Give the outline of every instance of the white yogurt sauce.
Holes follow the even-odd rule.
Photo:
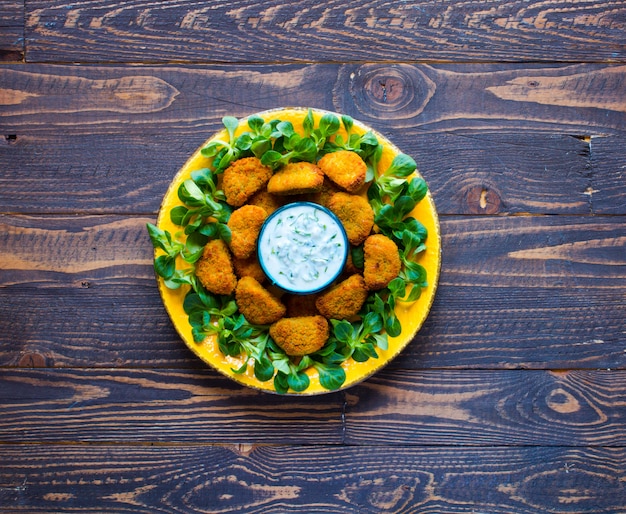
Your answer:
[[[261,266],[268,277],[273,283],[285,290],[302,294],[315,292],[329,285],[338,275],[344,267],[347,256],[348,244],[344,229],[338,219],[329,211],[317,204],[306,202],[296,202],[279,209],[269,216],[261,230],[258,242],[258,255]]]

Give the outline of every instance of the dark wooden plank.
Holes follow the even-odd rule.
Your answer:
[[[451,367],[494,368],[625,368],[626,362],[622,338],[626,330],[626,249],[626,224],[623,217],[483,217],[443,217],[442,273],[435,303],[423,329],[393,366],[411,368]],[[151,264],[152,250],[144,224],[153,218],[114,216],[1,216],[0,227],[0,364],[7,366],[164,366],[201,367],[173,330],[159,298]]]
[[[79,446],[1,445],[0,450],[0,512],[184,512],[267,513],[271,512],[328,513],[487,512],[495,514],[564,514],[616,513],[626,509],[626,497],[621,480],[625,473],[626,455],[624,449],[530,448],[453,448],[377,447],[365,448],[326,446],[303,447],[283,446],[247,447],[181,446]]]
[[[266,393],[243,387],[211,371],[172,370],[46,369],[4,369],[0,374],[3,395],[2,408],[4,421],[0,421],[0,440],[15,442],[37,441],[114,442],[190,442],[292,444],[336,444],[343,438],[342,416],[344,401],[341,393],[313,397],[295,398]]]
[[[0,4],[0,62],[22,61],[24,58],[24,27],[25,23],[24,12],[24,0],[3,0]]]
[[[509,213],[590,214],[592,206],[590,190],[592,181],[612,180],[613,175],[610,169],[590,170],[589,143],[568,135],[505,132],[497,134],[474,133],[465,135],[447,133],[433,134],[410,130],[389,130],[387,135],[406,152],[414,156],[433,193],[439,214],[494,214]],[[62,133],[21,135],[0,145],[0,168],[3,172],[0,182],[0,209],[5,212],[21,213],[156,213],[164,193],[177,170],[204,140],[207,135],[187,134],[178,130],[168,134],[76,135],[69,137]],[[613,213],[626,212],[620,191],[625,192],[626,183],[616,181],[613,195],[603,203],[614,206]]]
[[[346,392],[347,399],[345,441],[354,444],[391,443],[469,445],[485,446],[502,444],[506,445],[623,446],[626,438],[622,423],[626,385],[626,374],[622,371],[573,371],[551,372],[525,370],[505,371],[424,371],[390,370],[376,375],[359,386]]]
[[[589,193],[593,212],[597,214],[621,214],[626,212],[626,194],[624,190],[626,183],[626,155],[623,150],[626,146],[626,138],[619,136],[608,136],[606,137],[592,137],[590,144],[590,156],[592,164],[592,181]]]
[[[384,64],[256,65],[202,67],[196,66],[63,66],[45,65],[5,66],[0,69],[0,103],[4,104],[0,134],[20,136],[39,132],[64,134],[69,137],[78,134],[172,134],[173,130],[183,129],[185,134],[194,133],[200,141],[215,129],[223,115],[243,116],[270,108],[299,105],[329,109],[350,115],[380,131],[402,131],[453,132],[476,130],[491,132],[545,132],[586,136],[624,133],[626,124],[626,66],[594,64],[565,65],[513,64],[482,65],[474,64],[441,65]]]
[[[626,213],[622,199],[624,183],[601,158],[593,158],[590,149],[592,137],[619,160],[626,117],[623,103],[626,67],[570,66],[553,68],[516,66],[347,66],[238,67],[234,69],[84,67],[48,66],[7,67],[0,70],[0,101],[6,105],[0,123],[0,161],[3,171],[0,205],[4,212],[155,212],[171,177],[193,151],[218,128],[224,114],[246,115],[275,105],[304,103],[347,113],[370,124],[416,158],[433,191],[441,214],[550,213],[588,213],[593,210],[594,184],[612,183],[611,195],[603,200],[600,212]],[[223,100],[232,97],[231,91],[259,102],[255,106]],[[528,90],[533,79],[541,91],[535,98]],[[57,192],[41,203],[39,194]],[[461,99],[456,90],[467,91]],[[612,137],[597,137],[612,132]]]
[[[76,4],[60,1],[29,0],[26,18],[29,61],[124,61],[265,62],[430,60],[435,61],[626,61],[624,6],[618,2],[604,1],[572,3],[561,0],[540,1],[472,2],[457,0],[442,5],[423,0],[408,3],[382,0],[366,3],[332,1],[317,5],[303,0],[288,3],[243,1],[190,3],[177,0],[164,5],[143,3],[137,0],[127,2],[90,0]]]
[[[285,444],[331,444],[340,442],[365,446],[388,444],[491,446],[625,446],[626,436],[621,426],[626,390],[626,371],[574,371],[559,373],[534,370],[441,370],[433,371],[384,370],[365,382],[342,393],[300,398],[273,395],[240,386],[226,378],[215,378],[214,373],[186,370],[2,369],[0,378],[3,394],[0,421],[0,440],[6,442],[97,442],[101,443],[150,442]]]

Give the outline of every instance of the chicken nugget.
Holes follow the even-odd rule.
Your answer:
[[[267,290],[253,277],[248,276],[240,279],[235,290],[235,300],[240,311],[249,323],[260,325],[270,324],[277,321],[285,315],[286,309],[282,302]]]
[[[362,196],[339,192],[332,196],[329,202],[329,208],[341,221],[349,241],[353,246],[357,246],[361,244],[370,233],[374,225],[374,212],[367,199]]]
[[[249,257],[245,259],[240,259],[236,257],[233,258],[233,267],[238,278],[242,278],[246,276],[250,276],[256,279],[259,283],[263,283],[267,279],[258,261],[256,252]]]
[[[266,211],[268,216],[283,205],[285,203],[284,199],[278,196],[270,194],[266,190],[262,190],[255,194],[248,202],[249,205],[255,205],[262,208]]]
[[[320,296],[316,302],[316,306],[319,312],[325,317],[329,319],[349,319],[356,315],[360,310],[367,298],[368,290],[363,278],[360,274],[355,274],[340,283],[336,286]]]
[[[267,216],[266,211],[261,207],[250,205],[244,205],[232,213],[227,224],[231,231],[231,240],[229,246],[234,256],[240,259],[245,259],[251,256],[256,249],[256,245],[260,230]]]
[[[209,291],[215,294],[226,295],[231,294],[237,285],[237,279],[234,271],[230,253],[226,244],[222,239],[215,239],[208,242],[205,246],[201,256],[196,263],[196,268],[195,272],[202,285]]]
[[[270,335],[277,345],[283,349],[287,355],[294,356],[303,356],[315,352],[323,347],[329,337],[329,328],[327,320],[322,316],[317,315],[313,316],[308,316],[288,318],[283,318],[271,325],[269,331]]]
[[[254,194],[263,189],[272,176],[273,173],[271,168],[262,164],[260,160],[256,157],[247,157],[236,160],[229,165],[224,172],[222,185],[226,198],[227,203],[233,206],[238,207],[244,205]]]
[[[305,162],[287,163],[283,168],[273,174],[267,185],[267,192],[279,195],[291,195],[315,192],[320,191],[323,185],[324,179],[324,175],[320,168],[313,163]]]
[[[359,155],[353,151],[343,150],[338,151],[326,154],[317,162],[318,166],[328,178],[340,187],[349,192],[353,193],[357,191],[364,185],[367,171],[367,165]]]
[[[381,234],[376,234],[368,237],[365,241],[363,246],[364,252],[364,280],[369,290],[378,290],[387,286],[389,282],[398,276],[401,268],[401,261],[398,248],[395,242],[389,238]]]

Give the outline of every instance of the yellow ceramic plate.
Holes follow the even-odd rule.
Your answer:
[[[441,248],[440,228],[434,203],[430,191],[411,214],[428,229],[427,247],[418,261],[427,270],[428,284],[417,301],[409,304],[399,304],[395,309],[402,326],[402,333],[396,338],[389,337],[388,350],[376,349],[379,357],[362,363],[349,359],[343,363],[346,379],[341,389],[349,387],[369,377],[394,359],[411,341],[424,322],[432,305],[439,276]],[[178,333],[189,348],[202,360],[226,376],[246,386],[274,393],[273,380],[261,382],[254,375],[252,366],[248,366],[248,372],[237,374],[231,370],[242,367],[243,359],[224,356],[220,351],[215,337],[206,339],[202,344],[194,342],[187,315],[183,309],[183,301],[188,289],[188,285],[175,290],[167,288],[159,276],[158,281],[159,290],[166,309]],[[170,211],[181,203],[177,194],[180,184],[189,178],[192,171],[209,166],[210,160],[201,155],[200,150],[214,139],[228,140],[227,132],[223,129],[204,143],[189,159],[175,176],[164,197],[157,221],[157,226],[172,233],[180,232],[181,228],[173,224],[170,219]],[[266,122],[275,119],[291,121],[296,131],[302,134],[303,121],[308,112],[307,108],[282,108],[258,113]],[[378,173],[385,171],[400,150],[382,135],[355,120],[352,132],[361,134],[371,130],[385,149],[378,165]],[[307,370],[310,381],[309,387],[303,393],[294,393],[290,390],[289,394],[311,395],[331,392],[321,386],[318,375],[313,367]],[[315,126],[327,111],[313,109]],[[246,119],[241,119],[236,134],[249,130]],[[339,133],[346,135],[342,128]]]

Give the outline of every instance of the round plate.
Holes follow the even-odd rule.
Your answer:
[[[428,229],[427,248],[420,256],[418,262],[426,269],[428,284],[417,301],[408,304],[400,303],[396,306],[396,314],[402,325],[402,333],[397,337],[389,337],[387,350],[377,349],[378,358],[371,358],[365,362],[357,362],[349,359],[342,364],[347,378],[339,390],[349,387],[369,377],[390,362],[409,344],[423,324],[432,305],[438,281],[441,257],[441,240],[439,222],[432,196],[429,191],[425,198],[420,201],[411,214]],[[173,290],[165,286],[162,278],[157,277],[159,290],[165,307],[177,332],[194,354],[219,372],[243,385],[269,392],[276,392],[272,380],[261,382],[255,377],[251,365],[245,373],[237,374],[233,370],[242,367],[243,359],[224,356],[218,348],[216,337],[208,337],[203,343],[196,343],[192,336],[192,328],[183,309],[183,300],[188,291],[188,285]],[[157,226],[174,234],[182,230],[170,220],[170,210],[182,204],[177,194],[180,184],[190,178],[192,171],[209,166],[211,160],[202,156],[201,151],[211,140],[229,138],[225,129],[211,137],[193,154],[175,176],[164,197],[157,219]],[[298,133],[303,134],[303,123],[309,108],[281,108],[255,113],[266,121],[277,119],[291,122]],[[370,131],[374,133],[383,147],[383,153],[378,165],[379,174],[387,169],[395,156],[402,152],[385,137],[355,119],[352,133],[362,134]],[[307,370],[310,381],[309,387],[303,392],[295,393],[290,390],[288,394],[311,395],[332,392],[321,386],[317,372],[312,367]],[[322,116],[330,112],[312,108],[316,126]],[[249,129],[245,118],[240,120],[236,135]],[[338,134],[345,134],[342,127]]]

